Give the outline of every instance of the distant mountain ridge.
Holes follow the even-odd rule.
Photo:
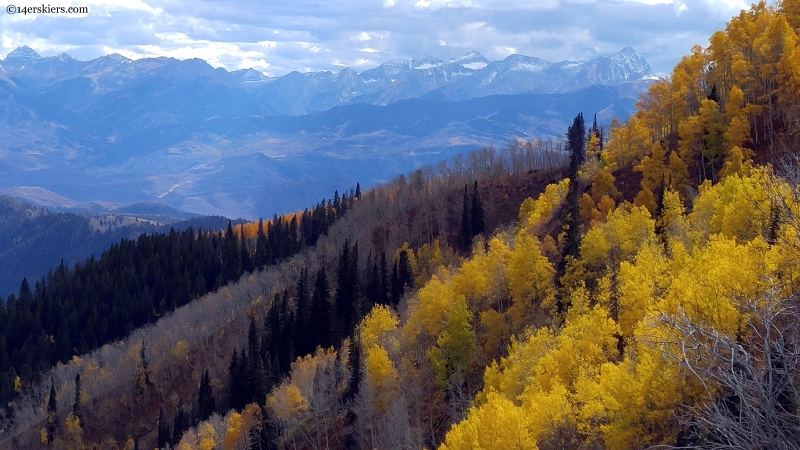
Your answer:
[[[360,182],[364,189],[424,164],[432,163],[482,146],[503,145],[514,139],[562,135],[579,110],[607,124],[614,117],[624,118],[631,113],[638,93],[652,81],[650,65],[631,49],[592,61],[555,63],[515,54],[501,61],[489,61],[475,51],[447,61],[424,57],[388,62],[360,73],[348,68],[339,72],[293,73],[271,79],[252,69],[231,72],[214,68],[200,59],[147,58],[134,61],[116,54],[87,61],[79,61],[66,54],[44,57],[23,46],[0,61],[0,189],[22,189],[35,204],[46,204],[54,194],[78,203],[107,202],[117,204],[155,202],[193,213],[252,219],[303,208],[337,189],[347,189]]]
[[[530,93],[565,93],[593,85],[615,86],[655,78],[653,71],[645,59],[628,46],[618,53],[586,61],[564,61],[553,63],[535,57],[513,54],[500,61],[490,61],[475,50],[446,61],[424,56],[404,60],[393,60],[359,73],[348,67],[337,73],[327,71],[302,73],[294,72],[278,77],[268,77],[254,69],[246,69],[229,72],[221,68],[215,69],[202,60],[194,59],[180,61],[164,57],[132,60],[117,54],[111,54],[88,61],[80,61],[65,53],[57,56],[42,57],[29,47],[18,47],[0,62],[0,80],[19,80],[23,86],[39,89],[60,85],[66,81],[84,78],[92,81],[84,85],[94,94],[110,91],[123,91],[138,79],[148,76],[190,80],[204,78],[211,82],[246,92],[250,102],[265,114],[296,115],[327,110],[333,107],[356,103],[383,105],[406,99],[421,98],[449,101],[465,100],[488,95]]]

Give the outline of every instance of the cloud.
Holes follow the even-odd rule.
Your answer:
[[[499,59],[516,52],[553,61],[586,59],[632,47],[645,56],[657,72],[667,73],[694,44],[706,45],[709,36],[746,5],[742,0],[339,0],[335,2],[308,0],[281,2],[207,0],[180,2],[173,0],[76,0],[72,4],[90,7],[90,13],[84,17],[57,15],[0,15],[0,56],[21,45],[28,45],[46,56],[67,52],[80,59],[90,59],[113,51],[129,57],[163,56],[206,59],[212,65],[232,70],[250,66],[275,77],[294,70],[340,70],[344,64],[362,71],[388,60],[428,55],[445,60],[475,49],[491,59]]]

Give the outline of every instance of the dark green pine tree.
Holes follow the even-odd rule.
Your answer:
[[[296,288],[296,321],[294,341],[298,356],[304,356],[314,352],[314,347],[310,340],[308,335],[310,327],[309,323],[310,305],[308,294],[308,271],[305,266],[301,269]]]
[[[459,229],[458,246],[463,253],[468,253],[470,250],[471,242],[473,234],[471,228],[472,223],[470,215],[471,207],[467,185],[465,185],[463,195],[461,220]]]
[[[348,349],[348,360],[347,364],[350,371],[350,378],[348,381],[348,387],[346,393],[345,391],[344,400],[347,401],[353,399],[358,395],[360,383],[362,377],[361,358],[361,351],[358,336],[354,335],[350,342]]]
[[[314,347],[319,346],[326,348],[330,346],[329,325],[330,306],[329,299],[329,287],[324,267],[321,266],[317,274],[312,299],[311,312],[309,321],[310,325],[309,333]]]
[[[263,221],[260,217],[258,224],[258,227],[256,243],[256,248],[254,258],[254,264],[256,268],[263,268],[267,263],[268,243],[266,234],[264,228]]]
[[[288,293],[285,292],[282,302],[283,308],[281,315],[282,319],[281,322],[278,358],[279,364],[278,369],[281,375],[287,375],[291,368],[291,364],[297,357],[293,338],[296,333],[296,317],[294,312],[288,307],[289,299]]]
[[[56,392],[53,379],[51,379],[51,387],[48,400],[46,424],[45,423],[47,443],[52,444],[55,439],[56,433],[58,429],[58,422],[57,413],[58,413]]]
[[[389,304],[391,297],[391,287],[385,251],[381,253],[380,272],[380,284],[379,303],[384,304]]]
[[[566,215],[564,219],[564,225],[566,229],[565,242],[558,272],[558,280],[565,273],[567,262],[578,257],[580,244],[579,202],[582,192],[582,188],[578,176],[579,170],[585,159],[585,127],[582,113],[579,113],[575,118],[567,133],[568,143],[568,149],[570,156],[568,171],[570,182],[566,199]],[[557,312],[562,314],[565,310],[565,305],[560,297],[557,301]]]
[[[171,443],[175,444],[179,443],[185,431],[189,429],[191,425],[189,415],[183,406],[183,402],[181,399],[180,401],[174,417],[173,426],[173,433]]]
[[[367,267],[369,271],[369,278],[367,284],[367,298],[369,303],[368,307],[370,308],[374,305],[383,303],[381,296],[381,289],[380,270],[378,266],[377,258],[373,260],[372,254],[369,255]]]
[[[240,403],[242,383],[240,375],[240,363],[237,349],[234,349],[229,368],[229,383],[228,388],[229,404],[229,408],[236,409]]]
[[[142,396],[147,392],[148,388],[153,387],[154,385],[150,377],[149,370],[149,362],[146,355],[146,347],[143,340],[140,351],[140,360],[137,369],[136,388],[137,395]]]
[[[413,271],[409,259],[408,250],[400,251],[398,266],[398,277],[399,293],[401,298],[406,292],[413,290],[414,284]]]
[[[355,193],[354,198],[357,200],[361,198],[361,189],[360,184],[361,183],[357,182],[355,190]]]
[[[76,374],[75,381],[75,396],[73,405],[72,410],[74,416],[79,419],[79,423],[82,429],[84,424],[83,419],[81,408],[82,396],[82,390],[80,374]]]
[[[336,286],[335,301],[337,314],[341,317],[349,317],[352,310],[351,293],[351,286],[348,285],[350,261],[350,244],[349,239],[346,239],[342,247],[337,267]]]
[[[484,213],[484,209],[478,189],[478,182],[475,181],[471,200],[470,217],[470,234],[471,232],[470,240],[475,236],[481,234],[485,231]]]
[[[208,370],[206,370],[202,376],[198,395],[197,406],[197,420],[202,421],[206,420],[216,411],[216,402],[210,382]]]
[[[170,428],[167,417],[165,409],[161,406],[159,413],[158,421],[157,426],[157,449],[163,449],[171,444]]]
[[[225,247],[224,260],[224,271],[223,280],[225,284],[231,281],[237,280],[242,273],[242,262],[239,241],[233,229],[231,221],[229,221],[224,238]]]
[[[402,295],[402,284],[398,272],[398,264],[396,260],[393,264],[393,268],[391,276],[390,303],[392,307],[397,308],[400,299]]]
[[[242,265],[242,269],[243,273],[249,273],[254,270],[254,266],[247,243],[244,228],[244,224],[240,224],[240,248]]]

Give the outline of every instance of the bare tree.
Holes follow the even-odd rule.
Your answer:
[[[666,357],[676,363],[702,386],[703,397],[693,404],[684,405],[681,417],[687,430],[676,448],[731,449],[800,449],[800,422],[797,385],[800,375],[800,315],[796,298],[781,296],[779,287],[775,286],[760,299],[741,301],[743,317],[750,318],[737,336],[730,336],[707,324],[692,320],[681,307],[675,315],[660,314],[657,324],[670,330],[672,338],[663,341],[650,343],[661,349]]]

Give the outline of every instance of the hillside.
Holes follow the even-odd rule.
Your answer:
[[[775,6],[753,5],[679,63],[669,79],[652,85],[628,121],[613,120],[608,132],[576,111],[566,130],[567,142],[519,141],[502,149],[488,148],[404,175],[362,193],[359,188],[318,205],[313,215],[337,218],[328,228],[297,225],[312,212],[275,218],[264,234],[253,223],[227,232],[219,252],[241,262],[271,238],[276,247],[286,249],[304,230],[317,229],[321,234],[285,261],[248,274],[236,266],[241,279],[173,310],[121,340],[60,364],[34,382],[13,378],[7,387],[18,392],[4,414],[0,444],[21,448],[78,448],[102,445],[111,448],[423,448],[462,449],[650,448],[654,447],[795,449],[800,441],[800,324],[797,269],[800,232],[797,162],[800,122],[800,7],[795,0],[784,0]]]
[[[267,400],[206,421],[184,433],[179,446],[190,449],[206,444],[357,448],[653,448],[796,448],[800,441],[797,288],[798,189],[797,166],[800,89],[800,7],[788,0],[773,8],[761,3],[735,17],[724,31],[715,34],[708,49],[698,47],[677,65],[670,79],[652,86],[629,121],[614,123],[606,139],[578,115],[567,132],[570,161],[567,177],[521,205],[517,226],[473,243],[471,257],[455,265],[447,251],[424,245],[405,255],[420,287],[402,302],[374,305],[342,348],[323,350],[293,363],[291,373],[269,393]],[[468,189],[464,191],[464,212],[469,204]]]
[[[86,426],[86,442],[99,442],[109,433],[117,442],[123,443],[128,437],[142,436],[141,444],[151,445],[153,420],[157,418],[159,405],[165,407],[172,415],[180,399],[188,406],[193,404],[196,384],[207,367],[220,405],[227,404],[228,398],[224,382],[233,348],[243,348],[247,339],[247,317],[262,316],[274,293],[280,293],[286,286],[295,292],[300,268],[305,266],[310,274],[325,266],[332,275],[341,249],[347,239],[357,242],[363,258],[359,263],[360,270],[367,266],[367,257],[377,253],[380,247],[387,252],[387,260],[397,262],[393,249],[400,247],[408,234],[426,231],[428,235],[418,235],[420,242],[432,243],[431,239],[452,234],[452,214],[459,215],[449,204],[442,204],[439,199],[458,196],[467,180],[476,175],[481,179],[481,193],[485,193],[486,212],[498,212],[493,218],[487,215],[487,226],[499,226],[515,215],[514,208],[507,208],[505,194],[498,195],[503,186],[516,186],[511,194],[512,202],[536,192],[542,184],[556,176],[551,172],[533,172],[533,168],[546,168],[564,160],[560,149],[544,147],[541,144],[514,147],[514,154],[488,150],[474,154],[471,161],[460,160],[437,169],[442,176],[435,176],[432,166],[363,195],[314,247],[304,250],[288,262],[247,276],[240,282],[184,307],[180,307],[151,327],[135,331],[121,344],[108,345],[89,355],[74,358],[71,363],[52,372],[59,386],[59,403],[65,406],[68,397],[73,396],[76,370],[81,373],[84,398],[92,399],[83,401]],[[43,383],[25,388],[22,395],[14,401],[14,424],[41,423],[37,405],[44,398],[48,376],[43,377]],[[132,382],[128,375],[135,374],[136,365],[142,362],[137,353],[144,337],[151,377],[154,380],[154,394],[141,397],[129,389]],[[38,439],[38,426],[10,426],[7,438],[24,447],[33,444],[29,439]],[[333,343],[345,336],[341,331],[333,331],[343,323],[340,316],[331,315]],[[131,365],[117,358],[128,355],[141,362]],[[97,372],[92,367],[115,367],[113,375],[104,370]],[[425,219],[413,211],[427,211],[432,215]],[[432,217],[444,216],[444,222],[431,223]],[[128,406],[120,411],[116,406],[120,400]],[[337,279],[331,275],[331,284]],[[115,411],[110,415],[103,411]]]

